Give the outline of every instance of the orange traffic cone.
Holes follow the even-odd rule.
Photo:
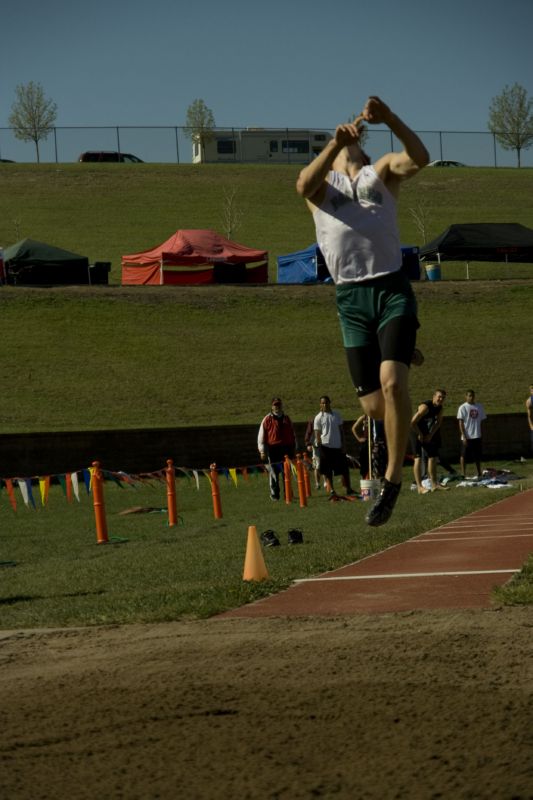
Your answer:
[[[248,533],[247,546],[244,566],[243,581],[261,581],[269,578],[268,571],[264,559],[260,543],[258,538],[256,526],[252,525],[248,527]]]

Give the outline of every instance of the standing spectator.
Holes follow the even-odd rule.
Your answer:
[[[378,97],[370,96],[355,122],[338,124],[334,136],[315,159],[300,172],[296,187],[313,215],[319,245],[336,288],[337,309],[351,377],[364,412],[373,418],[384,420],[388,452],[388,463],[380,495],[366,515],[366,523],[374,527],[384,524],[389,520],[401,488],[402,472],[412,415],[408,384],[409,368],[416,342],[417,320],[416,299],[407,277],[402,271],[401,247],[397,219],[397,202],[402,183],[419,172],[429,161],[429,154],[419,137]],[[373,124],[385,124],[404,147],[400,152],[386,152],[371,166],[369,156],[362,150],[360,125],[363,121]]]
[[[315,440],[319,450],[319,466],[320,474],[326,479],[326,488],[331,498],[336,498],[336,493],[333,487],[333,477],[334,473],[342,476],[347,495],[351,496],[356,495],[350,483],[348,460],[346,456],[342,417],[339,413],[331,408],[330,398],[323,395],[320,399],[320,411],[314,419]]]
[[[315,484],[315,489],[320,490],[319,454],[315,441],[314,420],[314,416],[308,420],[304,440],[305,446],[311,458],[311,461],[314,474]]]
[[[258,448],[261,460],[269,462],[269,483],[271,500],[280,500],[279,474],[283,471],[283,462],[286,454],[290,459],[294,459],[296,446],[296,437],[291,419],[284,412],[281,398],[273,397],[271,404],[271,412],[264,417],[260,425],[258,435]]]
[[[434,491],[440,487],[437,480],[437,465],[441,439],[440,431],[443,415],[443,405],[447,394],[443,389],[435,390],[431,400],[426,400],[419,404],[417,411],[413,417],[411,422],[416,438],[414,464],[413,468],[416,485],[419,494],[426,494],[429,490],[422,485],[422,457],[427,457],[427,467],[431,485],[431,490]]]
[[[478,480],[482,477],[481,465],[482,451],[482,443],[481,424],[487,418],[482,404],[475,402],[475,392],[472,390],[468,390],[465,397],[466,401],[458,408],[457,415],[460,430],[461,444],[460,464],[463,477],[466,477],[466,465],[473,461],[476,466]]]
[[[368,479],[371,473],[372,479],[383,479],[386,472],[388,458],[384,425],[383,421],[369,418],[365,415],[361,415],[355,422],[352,427],[352,433],[361,446],[359,453],[360,474],[362,479]],[[369,429],[371,434],[370,451],[370,455],[368,441]]]
[[[527,416],[530,433],[530,450],[533,455],[533,384],[531,384],[529,388],[530,390],[530,395],[527,399],[525,404],[526,406]]]
[[[370,465],[369,456],[368,438],[369,434],[369,417],[365,414],[359,416],[352,426],[352,432],[360,447],[358,458],[361,479],[365,480],[368,478]]]

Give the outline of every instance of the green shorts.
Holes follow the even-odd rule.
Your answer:
[[[398,317],[413,317],[416,321],[417,309],[416,299],[409,280],[401,270],[387,275],[366,281],[347,284],[341,284],[336,287],[336,297],[338,314],[345,348],[366,347],[375,342],[378,331],[392,319]]]

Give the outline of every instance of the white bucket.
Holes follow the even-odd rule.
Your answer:
[[[368,501],[377,499],[381,488],[381,481],[376,479],[360,479],[360,491],[361,497],[363,501]]]

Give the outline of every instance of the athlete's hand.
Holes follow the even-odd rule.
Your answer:
[[[377,124],[386,123],[392,112],[388,105],[382,101],[378,96],[370,96],[367,101],[363,110],[362,115],[364,120],[371,124]]]
[[[360,134],[359,126],[363,119],[362,115],[360,115],[352,122],[344,123],[336,127],[335,140],[340,147],[345,147],[358,142]]]

